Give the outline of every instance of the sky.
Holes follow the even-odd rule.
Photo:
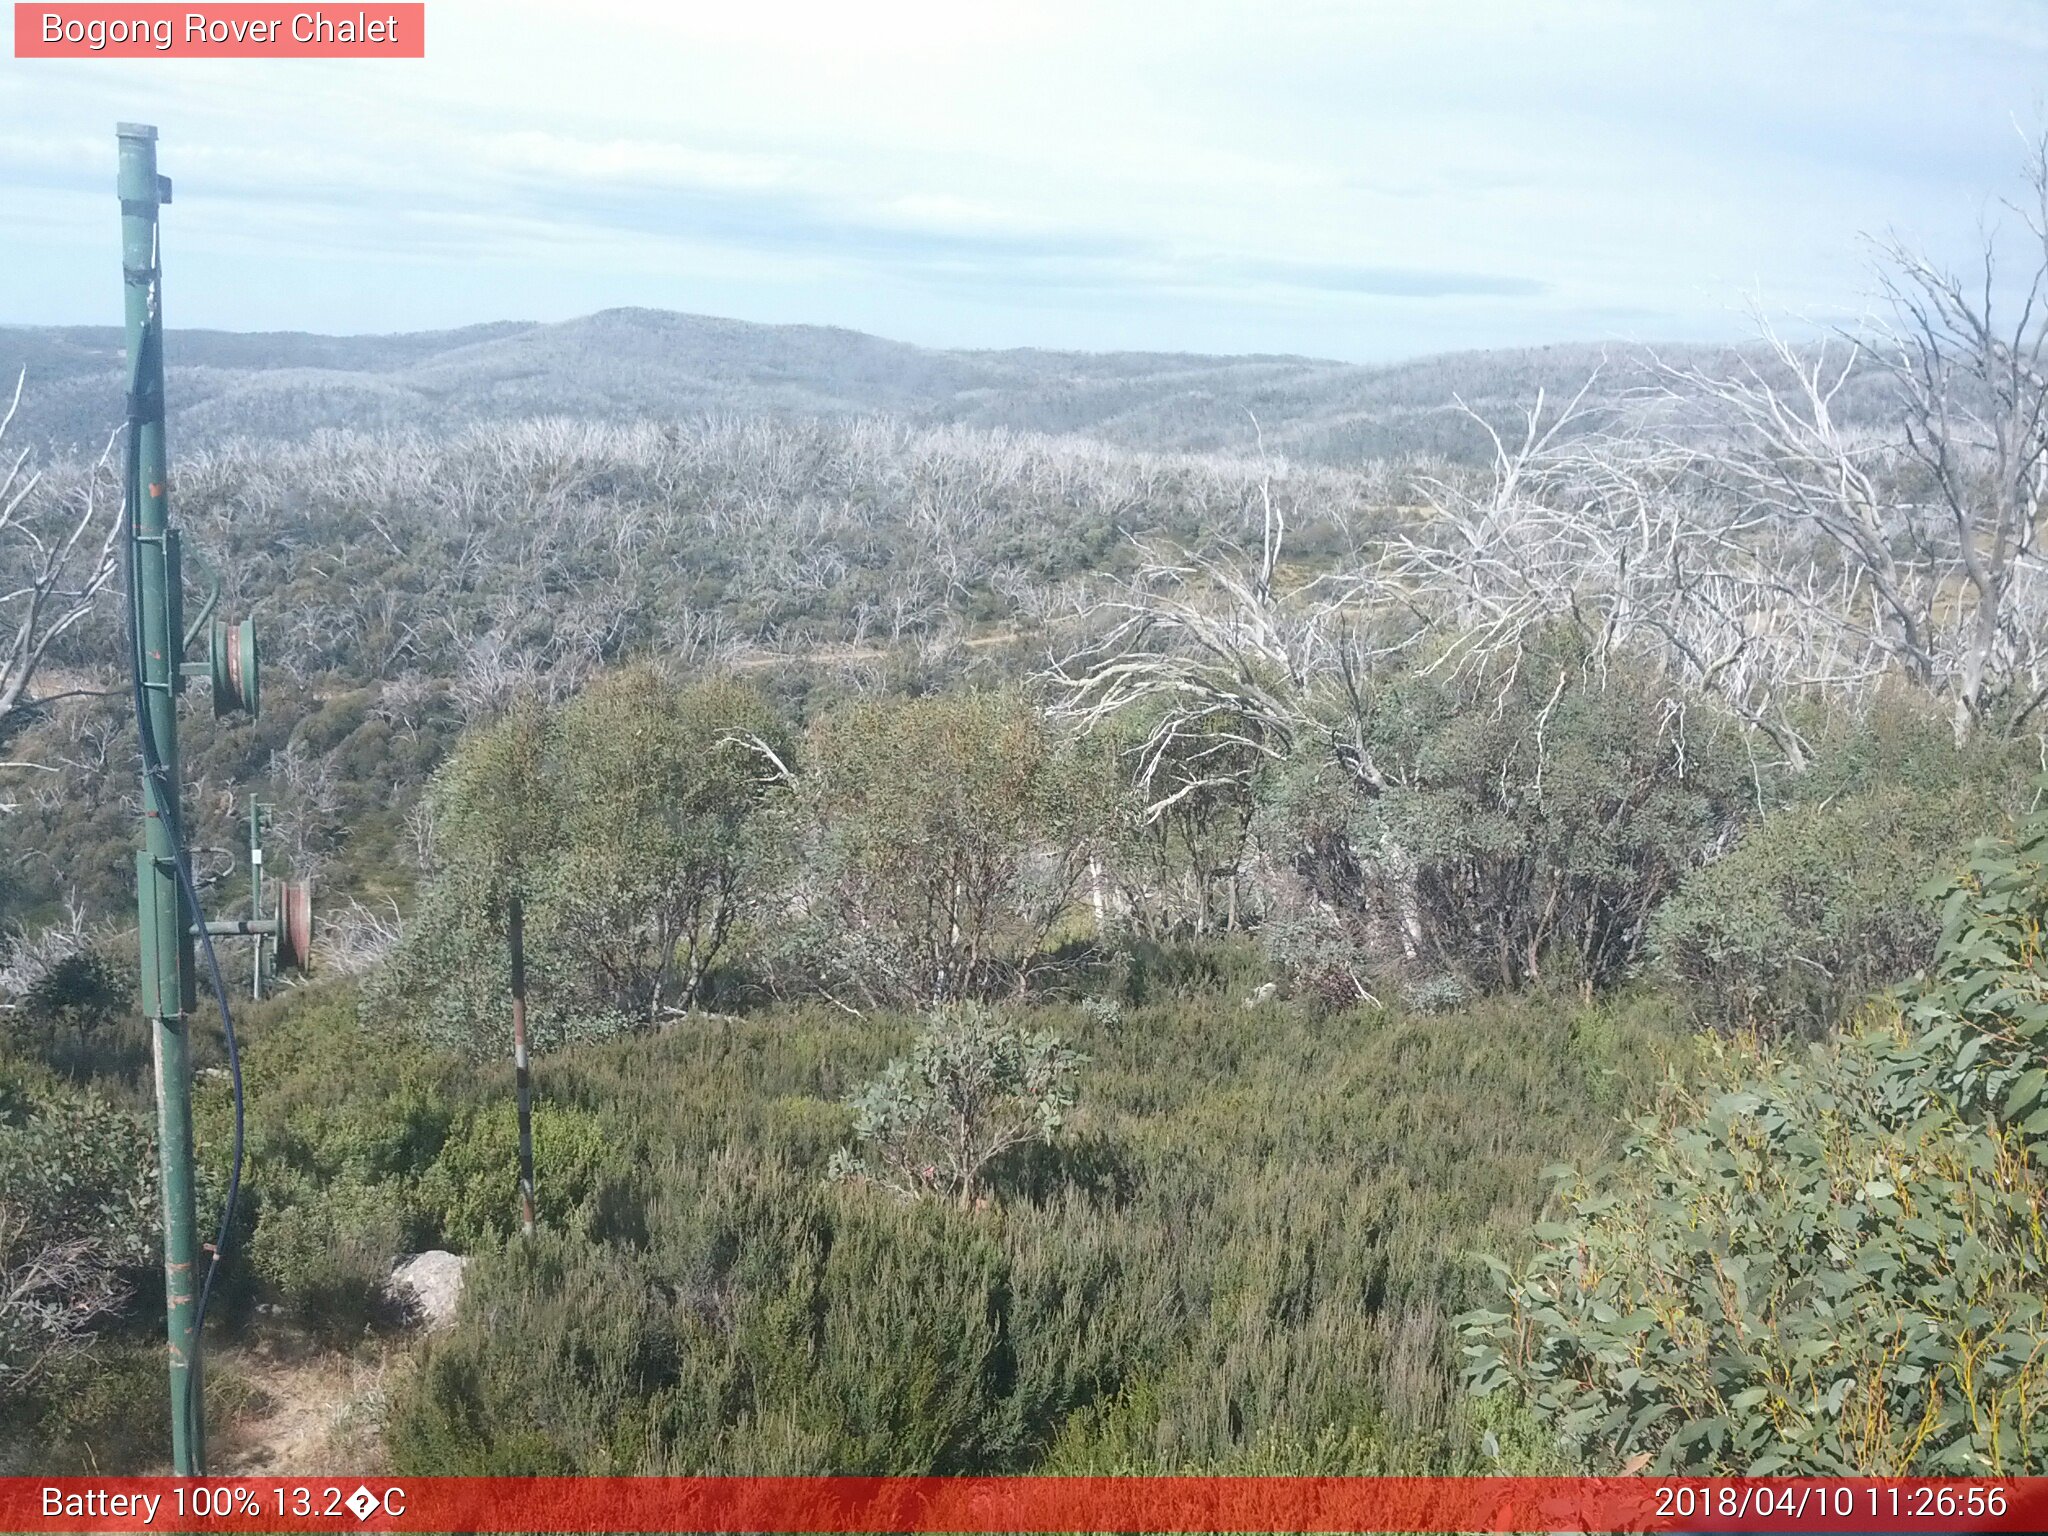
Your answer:
[[[0,323],[116,323],[120,304],[113,123],[153,121],[177,196],[165,215],[166,315],[173,326],[350,333],[436,329],[492,320],[561,320],[620,304],[849,327],[926,345],[1292,353],[1370,362],[1461,348],[1585,340],[1720,340],[1748,333],[1756,305],[1794,328],[1852,322],[1869,304],[1873,236],[1893,234],[1946,260],[1964,260],[1987,226],[2009,231],[2025,132],[2048,127],[2048,4],[2040,0],[1556,0],[726,0],[712,4],[427,0],[427,58],[418,61],[0,60]]]

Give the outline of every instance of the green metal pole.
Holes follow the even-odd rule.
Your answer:
[[[536,1233],[535,1184],[531,1120],[532,1098],[527,1036],[523,899],[516,895],[510,899],[507,930],[510,971],[517,1121],[519,1148],[519,1184],[522,1234],[530,1241]]]
[[[131,427],[134,437],[131,534],[144,700],[161,777],[143,772],[144,843],[137,865],[142,999],[152,1038],[160,1137],[173,1465],[177,1476],[198,1476],[204,1471],[203,1386],[195,1326],[199,1251],[195,1218],[188,1020],[194,1001],[191,926],[176,876],[173,828],[180,810],[176,702],[182,634],[178,549],[168,518],[158,208],[170,189],[157,175],[155,127],[123,123],[117,127]]]
[[[261,804],[252,797],[250,804],[250,872],[252,901],[251,920],[262,921],[262,875],[263,855],[261,845]],[[259,933],[255,941],[252,965],[252,997],[260,1001],[262,996],[264,941]]]

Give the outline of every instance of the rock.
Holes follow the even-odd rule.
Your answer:
[[[402,1258],[394,1266],[389,1288],[394,1297],[418,1321],[429,1330],[445,1327],[453,1322],[462,1291],[468,1259],[443,1250],[431,1250]]]

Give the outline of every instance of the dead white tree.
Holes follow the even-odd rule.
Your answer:
[[[1894,241],[1885,286],[1896,319],[1880,357],[1903,395],[1905,445],[1932,484],[1931,505],[1924,509],[1924,526],[1941,559],[1952,564],[1963,610],[1953,636],[1954,724],[1959,740],[1990,721],[2016,727],[2048,701],[2048,689],[2039,682],[2042,632],[2024,623],[2016,591],[2040,556],[2041,522],[2048,505],[2048,134],[2029,143],[2025,197],[2008,205],[2025,227],[2023,268],[2016,283],[2004,281],[1996,233],[1986,233],[1976,271],[1967,279]],[[2030,697],[2014,696],[2023,678],[2034,682]]]
[[[0,939],[0,1013],[18,1011],[41,984],[68,959],[91,947],[98,936],[89,923],[84,905],[73,894],[66,894],[64,919],[33,932],[22,932]]]
[[[1937,685],[1940,563],[1904,499],[1900,472],[1904,453],[1895,433],[1845,426],[1837,404],[1869,355],[1864,344],[1795,348],[1759,316],[1760,351],[1736,356],[1734,369],[1718,372],[1697,368],[1667,370],[1667,401],[1679,412],[1695,415],[1707,407],[1709,440],[1690,459],[1695,472],[1722,485],[1789,544],[1811,537],[1829,548],[1851,578],[1842,613],[1868,613],[1868,639],[1905,680],[1924,689]]]
[[[115,439],[111,436],[99,459],[71,484],[57,485],[54,477],[32,466],[28,446],[9,454],[5,439],[16,418],[27,378],[23,370],[0,424],[0,740],[33,698],[30,687],[58,640],[87,621],[115,574],[120,525],[115,484],[110,465]],[[38,766],[7,763],[4,767]]]
[[[1256,783],[1265,771],[1307,749],[1327,753],[1371,795],[1387,787],[1367,742],[1364,680],[1374,661],[1367,624],[1341,581],[1287,582],[1282,572],[1288,528],[1284,502],[1274,496],[1272,467],[1263,465],[1252,490],[1259,537],[1196,556],[1149,548],[1136,576],[1087,601],[1077,619],[1092,638],[1052,664],[1048,677],[1057,692],[1052,714],[1081,731],[1126,731],[1132,781],[1144,826],[1154,837],[1179,839],[1187,859],[1185,912],[1199,932],[1208,927],[1211,887],[1223,883],[1225,926],[1235,926]],[[1391,844],[1381,850],[1390,868],[1406,869],[1406,853]]]
[[[2048,574],[2042,570],[2041,524],[2048,507],[2048,137],[2029,143],[2023,198],[2007,206],[2025,230],[2018,272],[2009,278],[2008,243],[1987,231],[1968,278],[1895,240],[1883,243],[1880,282],[1891,316],[1869,336],[1816,347],[1794,347],[1764,323],[1761,348],[1729,373],[1671,369],[1672,399],[1709,406],[1698,468],[1773,521],[1788,543],[1810,537],[1842,573],[1830,602],[1843,628],[1858,626],[1889,672],[1950,704],[1957,741],[1984,729],[2018,731],[2048,700]],[[1877,428],[1844,424],[1840,404],[1865,377],[1888,387],[1890,419]]]
[[[323,971],[341,975],[359,975],[379,967],[396,951],[404,936],[403,916],[395,900],[387,897],[383,906],[371,906],[351,897],[344,906],[322,913],[320,923],[319,957]]]
[[[1559,403],[1541,394],[1510,432],[1456,402],[1494,450],[1486,472],[1420,478],[1421,517],[1389,534],[1370,558],[1286,587],[1276,581],[1287,527],[1265,494],[1259,546],[1221,555],[1154,557],[1135,581],[1095,607],[1093,643],[1055,666],[1064,714],[1090,730],[1117,716],[1144,721],[1134,776],[1152,817],[1168,813],[1179,798],[1247,785],[1259,768],[1312,740],[1370,792],[1386,787],[1363,731],[1368,680],[1393,655],[1436,676],[1482,675],[1506,697],[1535,638],[1563,627],[1576,633],[1586,667],[1602,676],[1620,663],[1667,678],[1675,701],[1710,695],[1765,737],[1794,770],[1808,761],[1802,704],[1866,694],[1910,631],[1872,610],[1872,578],[1862,563],[1825,557],[1814,532],[1786,511],[1800,485],[1773,491],[1759,453],[1734,484],[1703,468],[1703,452],[1661,431],[1659,398],[1596,402],[1593,381]]]
[[[1355,674],[1339,603],[1319,589],[1286,591],[1274,585],[1286,530],[1267,497],[1261,551],[1184,555],[1149,548],[1137,574],[1108,591],[1087,617],[1098,632],[1083,647],[1054,661],[1049,677],[1061,693],[1054,714],[1089,732],[1123,716],[1144,721],[1132,750],[1133,779],[1150,821],[1192,796],[1247,792],[1260,763],[1286,760],[1302,737],[1324,731],[1330,718],[1315,702],[1334,683],[1341,689]]]
[[[1527,643],[1539,630],[1565,625],[1579,634],[1589,667],[1603,672],[1621,658],[1662,673],[1679,691],[1715,697],[1770,741],[1795,770],[1808,758],[1794,704],[1829,688],[1854,691],[1882,673],[1885,632],[1866,612],[1865,572],[1852,562],[1818,560],[1814,539],[1784,515],[1796,488],[1780,493],[1761,464],[1744,474],[1733,495],[1719,473],[1723,459],[1674,440],[1658,428],[1669,398],[1635,398],[1597,410],[1588,404],[1591,382],[1552,413],[1541,394],[1512,437],[1467,410],[1495,447],[1491,473],[1479,481],[1427,477],[1419,485],[1429,515],[1418,526],[1390,537],[1378,563],[1347,578],[1360,608],[1406,613],[1410,645],[1432,671],[1482,670],[1511,687]]]

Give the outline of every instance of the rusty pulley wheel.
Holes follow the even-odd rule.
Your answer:
[[[258,713],[260,698],[258,649],[253,619],[231,624],[215,620],[210,629],[210,666],[214,711],[217,717],[239,712],[254,716]]]
[[[279,926],[277,938],[276,960],[279,967],[303,973],[311,969],[313,930],[310,881],[271,881]]]

